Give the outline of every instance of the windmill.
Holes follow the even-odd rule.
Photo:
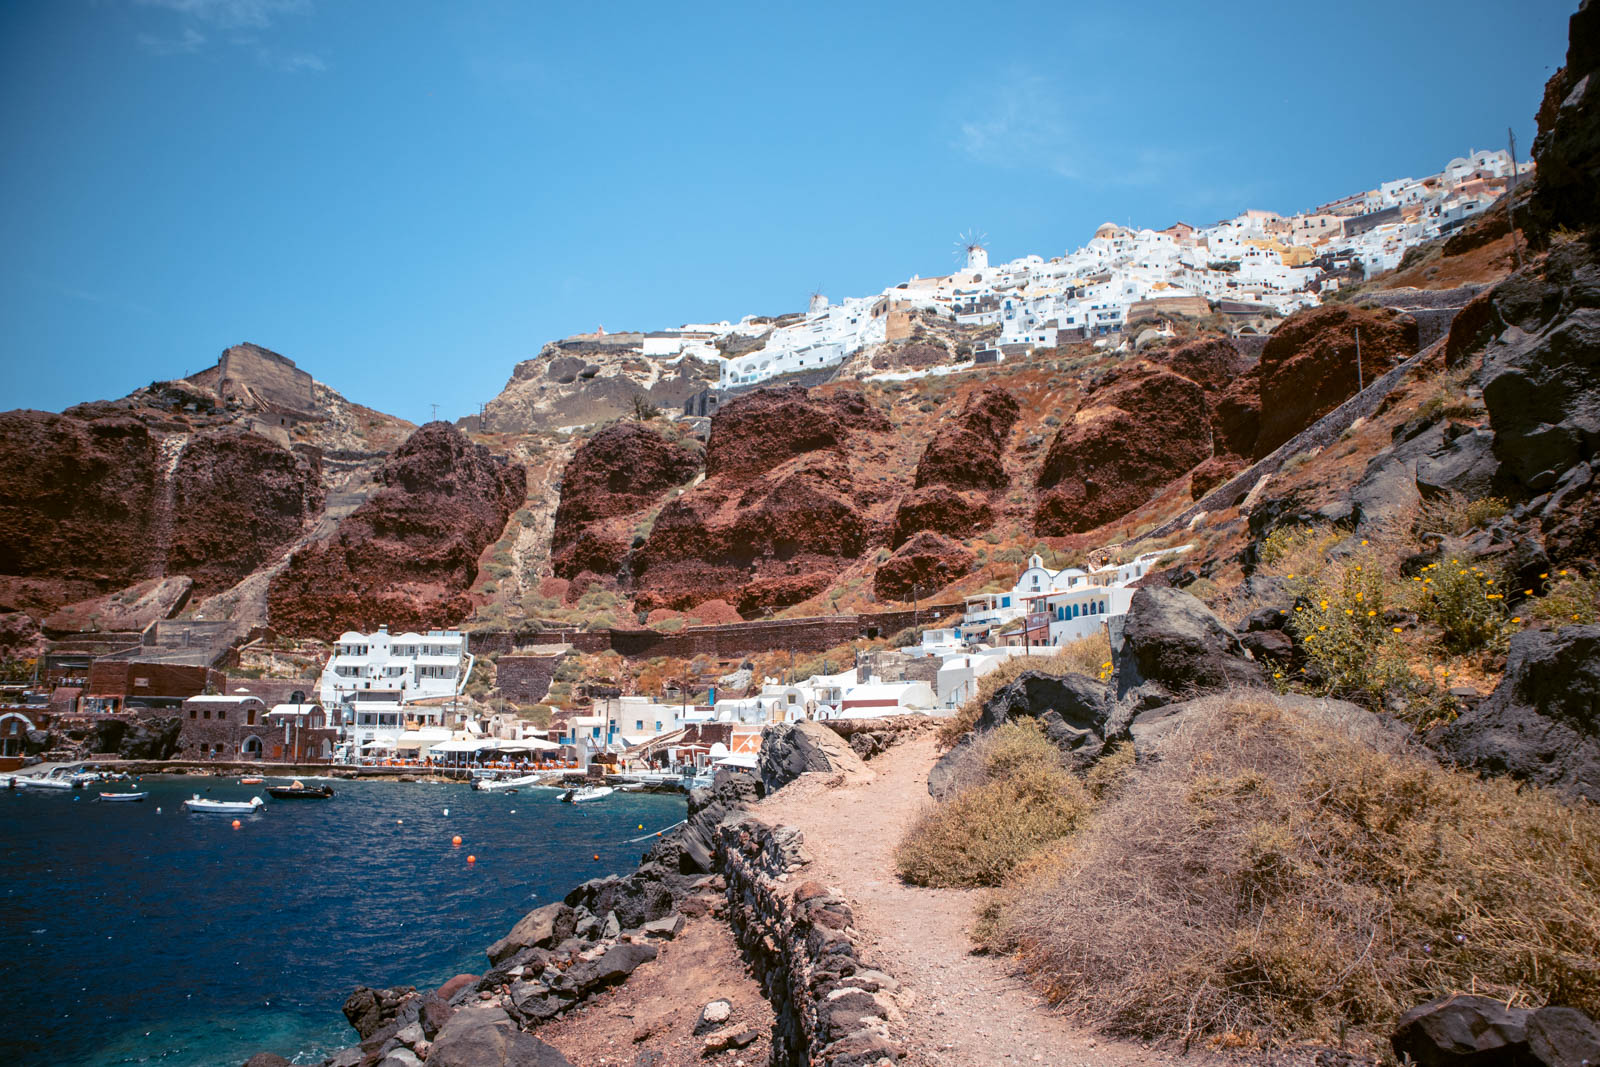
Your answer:
[[[828,299],[823,292],[820,282],[810,293],[808,303],[808,314],[815,314],[826,310],[829,305]]]
[[[958,258],[965,255],[965,269],[979,271],[988,268],[988,254],[986,246],[987,234],[970,229],[958,237],[954,253]]]

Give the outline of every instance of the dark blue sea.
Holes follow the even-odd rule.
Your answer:
[[[0,1030],[0,1062],[9,1065],[219,1067],[266,1049],[306,1064],[357,1039],[339,1011],[345,997],[358,984],[435,986],[457,973],[485,970],[483,951],[529,909],[556,899],[585,878],[630,871],[649,842],[628,842],[683,818],[683,797],[620,793],[586,805],[561,804],[548,788],[509,794],[475,793],[464,785],[339,782],[332,800],[279,802],[237,780],[186,777],[107,786],[150,790],[145,803],[97,803],[95,790],[51,793],[0,791],[0,995],[8,1014]],[[216,800],[263,796],[268,805],[233,829],[231,816],[186,815],[179,803],[198,789]]]

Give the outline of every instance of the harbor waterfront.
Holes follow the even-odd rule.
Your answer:
[[[16,1065],[209,1067],[243,1060],[265,1048],[306,1063],[352,1040],[339,1008],[356,985],[436,985],[457,973],[483,971],[485,949],[529,909],[557,899],[585,879],[631,869],[649,842],[634,840],[682,819],[682,796],[617,792],[598,804],[562,804],[557,788],[482,793],[462,784],[335,781],[333,799],[294,804],[269,800],[265,785],[241,786],[237,778],[149,777],[65,792],[0,791],[0,885],[8,918],[0,927],[0,994],[29,1010],[16,1013],[0,1034],[0,1061]],[[253,815],[186,814],[182,803],[197,793],[212,800],[267,800]],[[101,803],[101,790],[149,792],[141,804]]]

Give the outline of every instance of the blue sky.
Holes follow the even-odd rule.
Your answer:
[[[1212,222],[1250,206],[1290,212],[1393,178],[1430,172],[1473,147],[1502,147],[1511,124],[1525,159],[1543,82],[1563,60],[1570,0],[1505,3],[1175,4],[565,4],[324,0],[8,0],[0,9],[0,406],[57,409],[204,368],[229,344],[250,340],[283,353],[351,399],[418,421],[475,412],[544,341],[591,328],[640,329],[801,309],[814,287],[840,298],[952,268],[955,237],[969,228],[987,233],[993,260],[1078,247],[1107,219],[1139,226]]]

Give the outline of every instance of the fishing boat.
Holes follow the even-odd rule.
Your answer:
[[[203,799],[196,793],[192,798],[183,802],[183,806],[191,812],[217,814],[251,814],[264,805],[264,801],[258,796],[246,801],[223,801]]]
[[[335,795],[332,786],[322,785],[307,787],[301,780],[295,779],[290,786],[269,786],[267,791],[275,799],[293,800],[308,799],[328,799]]]
[[[496,792],[504,792],[537,785],[540,780],[540,776],[535,774],[522,776],[517,778],[496,780],[487,778],[478,778],[473,780],[471,784],[474,790]]]
[[[140,802],[146,800],[148,792],[137,792],[117,793],[99,792],[99,799],[104,802]]]
[[[584,786],[566,791],[560,798],[561,801],[571,803],[580,803],[600,800],[612,794],[615,790],[609,786]]]

